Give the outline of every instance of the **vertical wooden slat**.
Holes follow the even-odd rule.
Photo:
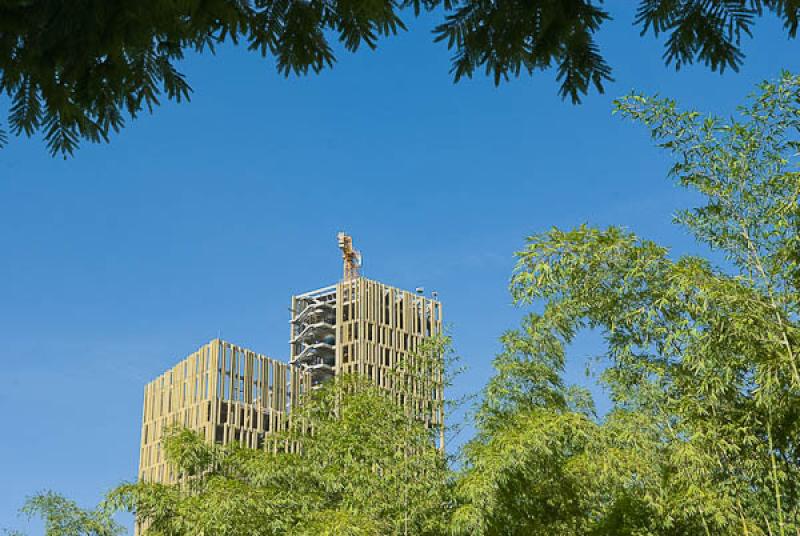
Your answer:
[[[277,424],[283,422],[287,402],[291,396],[287,389],[301,386],[302,374],[290,383],[287,366],[278,361],[220,340],[216,339],[208,343],[145,386],[140,445],[139,479],[167,483],[174,482],[175,475],[166,465],[161,444],[167,427],[174,423],[200,431],[207,441],[215,441],[217,427],[223,432],[223,443],[238,441],[252,447],[257,445],[259,435],[263,433],[265,419]],[[254,400],[254,386],[260,386],[260,400]],[[226,422],[222,422],[222,404],[227,406]],[[227,388],[219,389],[228,381]]]

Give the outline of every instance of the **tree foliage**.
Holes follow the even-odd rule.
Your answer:
[[[103,506],[93,510],[86,510],[81,508],[73,501],[51,491],[46,491],[28,498],[20,511],[29,518],[38,517],[44,522],[45,536],[116,536],[124,532],[122,527],[114,521],[112,517],[113,511]],[[13,531],[12,535],[22,534]]]
[[[185,478],[183,485],[173,486],[142,482],[120,486],[111,496],[111,503],[134,512],[148,527],[148,534],[179,535],[203,534],[213,536],[292,534],[369,535],[400,534],[442,534],[449,509],[449,479],[445,455],[434,446],[434,431],[406,417],[405,411],[381,390],[355,377],[342,377],[315,392],[293,419],[290,431],[274,436],[272,448],[265,451],[207,445],[193,431],[176,431],[166,442],[166,455]]]
[[[483,69],[497,83],[517,76],[555,67],[560,84],[559,93],[577,103],[593,86],[600,92],[613,75],[594,38],[609,15],[599,0],[141,0],[0,0],[0,89],[9,99],[7,129],[14,135],[41,133],[51,154],[71,155],[81,140],[103,142],[143,111],[151,111],[164,100],[182,101],[190,98],[191,86],[176,66],[188,51],[211,51],[226,40],[273,59],[280,74],[318,72],[335,64],[335,41],[348,51],[376,47],[380,39],[406,29],[402,14],[434,9],[445,18],[434,30],[434,40],[444,42],[453,53],[452,71],[455,81]],[[768,11],[780,17],[790,37],[796,36],[800,3],[795,0],[639,0],[635,20],[643,34],[666,35],[664,60],[677,67],[699,60],[714,70],[738,69],[744,59],[740,38],[750,35],[755,19]],[[7,141],[7,133],[0,128],[0,146]]]
[[[667,249],[618,228],[554,230],[530,237],[511,282],[511,292],[518,305],[542,303],[542,311],[528,314],[521,328],[503,336],[504,352],[494,361],[498,372],[488,385],[478,420],[478,435],[466,448],[467,469],[457,488],[461,501],[453,525],[464,534],[788,535],[800,531],[800,379],[797,372],[800,353],[800,288],[797,281],[800,174],[796,164],[800,121],[800,78],[785,73],[778,81],[764,83],[738,118],[726,119],[679,109],[674,101],[634,95],[618,100],[617,112],[648,127],[657,143],[677,159],[671,173],[680,184],[701,193],[704,203],[679,214],[676,221],[725,258],[720,266],[694,255],[672,259]],[[589,395],[562,382],[566,346],[586,327],[604,334],[607,367],[601,379],[611,394],[613,409],[602,420],[594,416]]]

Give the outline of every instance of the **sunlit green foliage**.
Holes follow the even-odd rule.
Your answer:
[[[457,487],[462,503],[454,518],[454,527],[466,534],[538,534],[725,535],[796,534],[800,527],[800,379],[797,372],[800,349],[800,292],[797,279],[800,178],[797,167],[797,130],[800,125],[800,78],[785,74],[777,82],[765,84],[736,120],[679,111],[673,101],[633,95],[617,102],[617,111],[649,128],[658,144],[677,158],[671,173],[681,185],[697,190],[706,201],[699,207],[679,213],[677,221],[725,258],[720,266],[699,257],[671,258],[667,250],[618,228],[554,230],[528,238],[510,288],[519,305],[542,303],[542,313],[529,313],[522,327],[503,336],[505,351],[496,359],[497,375],[490,381],[478,421],[479,435],[466,447],[467,471]],[[588,394],[562,384],[566,346],[585,327],[602,333],[607,347],[602,381],[611,394],[614,409],[602,419],[594,417]]]
[[[113,511],[103,506],[93,510],[86,510],[81,508],[73,501],[51,491],[47,491],[28,498],[20,512],[29,518],[40,518],[44,524],[45,536],[115,536],[125,532],[112,518]],[[10,536],[22,536],[20,532],[10,532]]]
[[[139,483],[122,486],[111,495],[112,503],[135,512],[149,527],[148,534],[208,535],[335,534],[370,535],[399,534],[441,534],[445,525],[449,508],[447,467],[445,457],[434,445],[434,432],[407,418],[402,408],[389,399],[385,392],[356,378],[342,377],[314,393],[292,420],[291,430],[275,437],[274,450],[267,452],[231,447],[210,446],[189,430],[177,432],[166,441],[166,455],[188,479],[182,486]]]
[[[347,51],[376,47],[380,39],[406,29],[402,15],[431,9],[445,18],[434,30],[434,38],[453,50],[452,73],[456,80],[483,70],[497,83],[518,75],[556,67],[560,94],[576,102],[593,87],[600,91],[613,75],[594,38],[609,15],[598,0],[205,0],[0,0],[0,91],[10,98],[7,124],[13,135],[41,133],[51,154],[71,155],[81,140],[104,141],[144,110],[152,111],[163,100],[187,100],[192,88],[176,66],[186,53],[210,51],[223,42],[237,43],[274,60],[277,70],[284,75],[317,72],[335,64],[335,40]],[[740,38],[750,35],[755,20],[766,11],[778,15],[790,37],[796,36],[800,3],[794,0],[642,0],[630,3],[642,33],[666,34],[664,61],[677,67],[699,60],[714,70],[738,69],[743,60]],[[8,134],[0,129],[0,146]]]

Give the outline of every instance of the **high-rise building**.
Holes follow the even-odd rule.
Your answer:
[[[285,428],[293,408],[302,403],[304,393],[341,374],[356,374],[387,390],[409,415],[440,431],[440,447],[443,448],[443,372],[440,361],[431,358],[436,349],[425,348],[426,342],[442,333],[442,308],[439,302],[423,295],[422,288],[410,293],[358,275],[361,255],[352,248],[352,239],[340,232],[339,241],[344,261],[344,278],[334,285],[294,296],[291,303],[289,364],[284,363],[216,338],[145,386],[139,471],[139,478],[146,481],[172,483],[176,477],[165,462],[162,441],[166,428],[176,425],[196,430],[208,441],[223,444],[236,443],[253,448],[263,448],[267,434]]]
[[[429,426],[443,429],[443,371],[431,354],[436,349],[423,347],[425,341],[442,333],[442,308],[440,302],[425,297],[420,293],[405,291],[360,276],[321,289],[294,296],[292,300],[290,363],[309,373],[311,386],[315,386],[339,374],[356,374],[389,391],[397,402],[408,410],[410,415],[425,422]]]
[[[307,375],[300,369],[215,338],[145,386],[138,478],[144,481],[170,483],[176,482],[176,476],[165,462],[162,443],[165,432],[171,426],[185,427],[196,431],[209,442],[224,444],[236,443],[250,448],[262,448],[266,434],[284,427],[291,407],[297,404],[307,381]]]

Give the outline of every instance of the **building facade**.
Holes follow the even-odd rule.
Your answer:
[[[252,448],[263,448],[267,433],[285,428],[291,407],[297,404],[308,382],[308,375],[301,369],[216,338],[145,386],[138,479],[151,482],[174,483],[177,477],[164,459],[162,440],[169,427],[178,426],[194,430],[208,441],[224,445],[233,443]]]
[[[437,359],[437,349],[426,345],[443,332],[442,307],[437,300],[423,296],[421,290],[410,292],[358,276],[361,254],[352,248],[352,238],[340,232],[339,239],[345,265],[343,280],[333,285],[291,297],[289,362],[285,363],[218,339],[214,339],[145,386],[138,478],[150,482],[173,483],[178,477],[165,461],[162,442],[168,428],[176,426],[195,430],[208,442],[224,445],[235,443],[254,449],[264,448],[269,434],[286,428],[292,409],[301,404],[305,393],[340,375],[349,374],[361,376],[390,394],[410,417],[440,431],[439,446],[444,449],[444,386],[442,361]]]
[[[359,276],[334,285],[292,297],[290,363],[307,372],[313,387],[339,374],[353,374],[369,379],[373,384],[390,392],[397,403],[406,408],[409,415],[443,431],[444,407],[444,383],[441,362],[436,359],[435,348],[426,348],[424,343],[443,333],[442,307],[438,301]],[[442,448],[444,439],[439,437]]]

